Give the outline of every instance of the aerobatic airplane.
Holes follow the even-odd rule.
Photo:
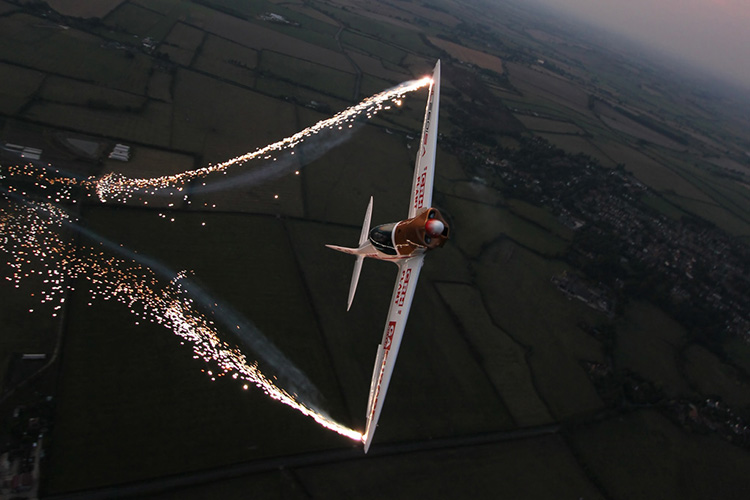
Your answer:
[[[431,206],[434,180],[440,88],[440,60],[434,69],[429,91],[420,144],[417,155],[412,185],[412,197],[407,219],[397,222],[377,226],[370,230],[370,223],[373,205],[372,196],[369,201],[357,249],[326,245],[335,250],[355,255],[356,260],[349,292],[347,310],[351,307],[358,282],[363,261],[365,257],[394,262],[399,268],[397,279],[393,292],[382,341],[378,348],[368,399],[366,430],[362,438],[365,454],[369,450],[380,415],[398,353],[425,253],[431,249],[443,246],[449,236],[449,226],[439,211]]]

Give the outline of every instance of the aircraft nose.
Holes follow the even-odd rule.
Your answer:
[[[435,219],[431,219],[426,222],[425,227],[426,230],[429,235],[435,237],[440,235],[444,232],[445,227],[442,221]]]

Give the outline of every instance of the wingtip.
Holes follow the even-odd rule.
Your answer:
[[[369,431],[366,431],[364,435],[363,435],[361,439],[363,444],[364,449],[364,453],[367,454],[371,445],[372,441],[372,439],[369,435]]]

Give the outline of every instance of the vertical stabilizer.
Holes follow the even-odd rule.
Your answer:
[[[364,259],[364,255],[356,255],[356,261],[355,261],[353,273],[349,292],[347,306],[347,310],[348,312],[353,301],[360,275],[362,266]]]
[[[361,254],[356,254],[356,259],[353,272],[347,304],[347,311],[349,310],[353,301],[362,267],[363,262],[365,255]],[[358,250],[363,249],[368,243],[368,238],[370,227],[371,218],[373,206],[373,197],[371,196],[366,212],[358,244]]]

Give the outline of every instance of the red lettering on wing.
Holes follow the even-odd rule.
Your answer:
[[[402,307],[404,303],[407,290],[410,278],[411,269],[407,269],[403,271],[400,279],[395,301],[394,304],[400,307]]]
[[[386,351],[390,350],[392,343],[392,338],[394,334],[396,325],[396,321],[390,321],[388,325],[384,341],[384,350]]]
[[[415,194],[414,207],[418,209],[422,207],[424,202],[424,197],[426,178],[426,173],[423,173],[420,177],[415,187]]]

